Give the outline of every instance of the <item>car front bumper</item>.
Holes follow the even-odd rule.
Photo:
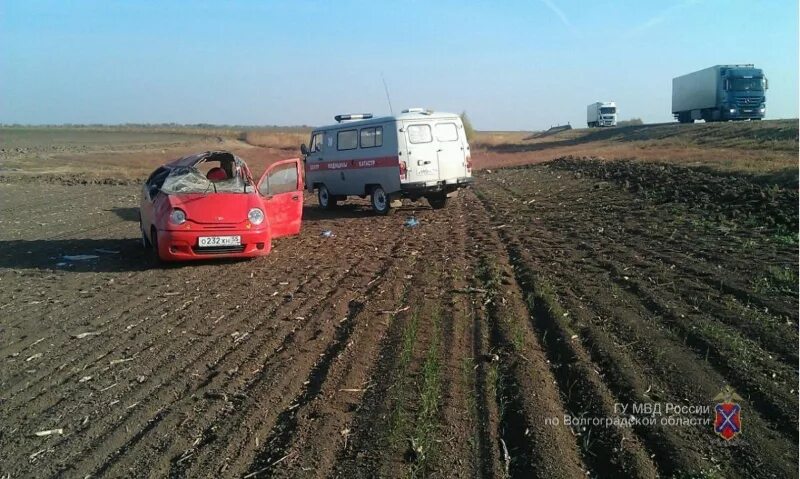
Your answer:
[[[244,231],[232,230],[217,231],[199,230],[194,231],[178,230],[162,230],[157,232],[159,252],[161,258],[168,261],[199,260],[217,258],[243,258],[267,255],[271,250],[270,236],[266,230],[253,231],[249,230]],[[199,240],[200,236],[240,236],[242,245],[236,246],[225,246],[206,248],[199,248]]]

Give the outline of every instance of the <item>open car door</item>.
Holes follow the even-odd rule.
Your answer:
[[[303,185],[301,160],[296,158],[277,162],[268,167],[258,184],[258,190],[263,199],[267,219],[271,227],[271,234],[273,238],[299,234],[301,225],[303,206]]]

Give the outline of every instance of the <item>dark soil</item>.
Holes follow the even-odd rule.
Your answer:
[[[0,178],[0,339],[0,477],[245,477],[796,477],[798,353],[797,238],[797,191],[684,168],[564,158],[548,164],[478,173],[477,183],[441,210],[409,204],[387,218],[373,215],[365,201],[350,202],[334,212],[321,211],[307,195],[302,235],[277,241],[270,256],[254,260],[156,266],[138,242],[137,185],[82,178],[23,180],[11,175]],[[741,397],[743,431],[731,442],[721,440],[710,425],[717,394],[728,385]],[[647,417],[635,405],[697,407],[702,412],[671,414],[672,420],[697,419],[695,424],[609,425],[605,421]],[[76,253],[98,256],[81,262],[63,259]],[[411,215],[422,224],[412,229],[402,224]],[[590,422],[565,425],[564,416]]]

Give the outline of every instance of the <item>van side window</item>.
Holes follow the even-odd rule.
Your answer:
[[[437,140],[441,142],[449,142],[458,140],[458,131],[455,123],[438,123],[435,127]]]
[[[430,126],[426,124],[417,124],[415,125],[409,125],[407,129],[409,141],[414,144],[423,143],[427,143],[432,141],[432,135]]]
[[[378,147],[382,146],[382,125],[377,127],[367,128],[362,128],[360,131],[360,148],[367,148]]]
[[[350,150],[358,148],[358,141],[357,130],[353,129],[354,130],[349,130],[339,131],[337,134],[337,150]]]
[[[322,132],[318,132],[313,134],[310,147],[310,152],[318,152],[322,150],[323,145],[324,133]]]

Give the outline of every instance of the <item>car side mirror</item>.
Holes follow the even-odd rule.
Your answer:
[[[306,144],[302,143],[300,149],[303,155],[308,155],[309,152],[307,147]]]

